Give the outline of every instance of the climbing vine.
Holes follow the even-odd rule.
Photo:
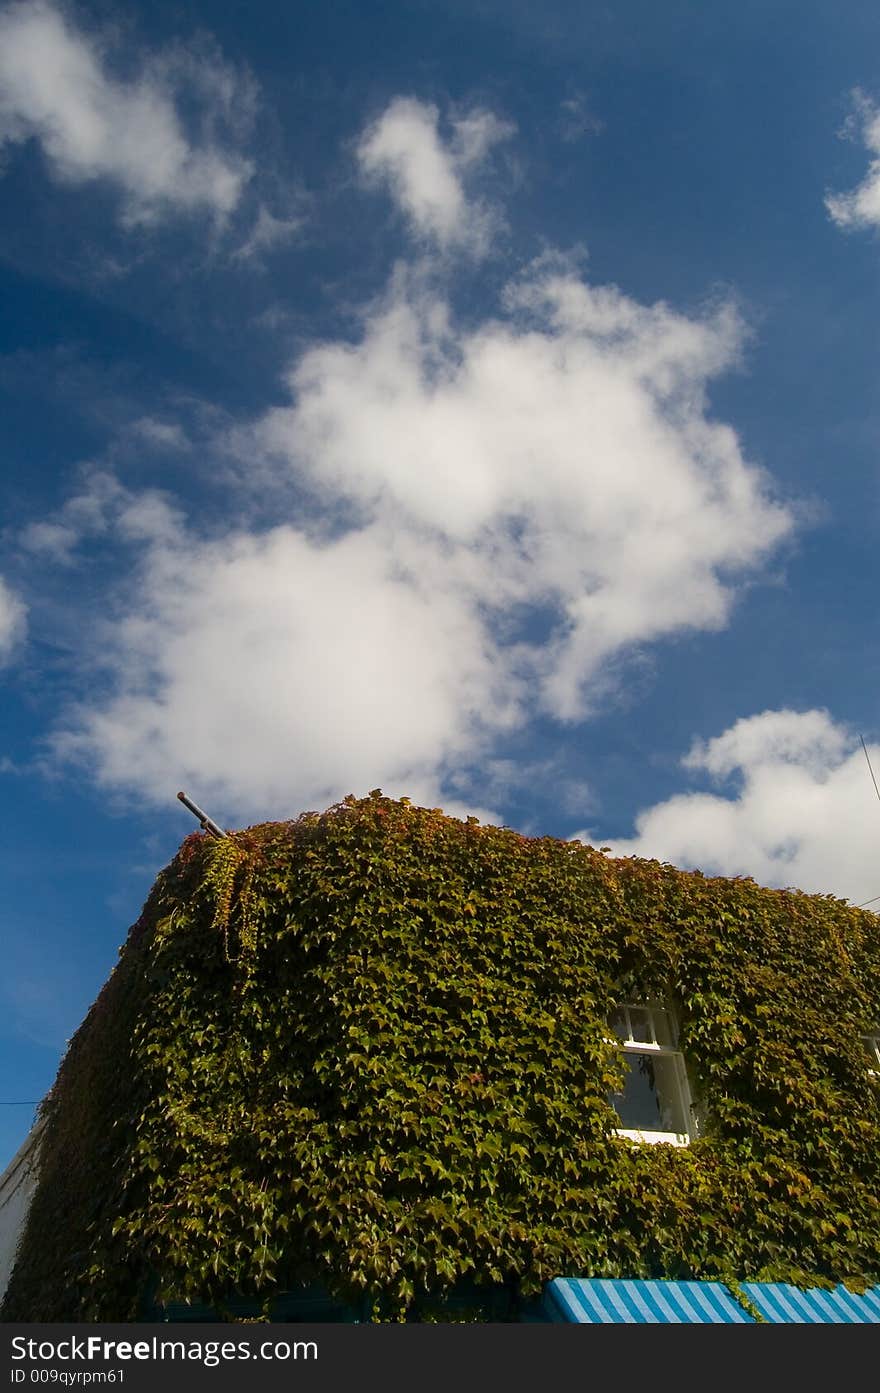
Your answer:
[[[254,873],[258,858],[258,847],[252,841],[246,844],[241,833],[210,840],[205,848],[204,888],[212,898],[215,906],[212,929],[222,934],[224,954],[227,961],[249,961],[253,956],[256,946],[256,926],[251,913]],[[236,950],[230,938],[234,910],[238,928],[238,946]]]
[[[765,889],[746,879],[709,879],[654,862],[614,859],[589,847],[453,819],[376,793],[220,841],[194,833],[158,879],[102,993],[72,1041],[43,1111],[40,1181],[3,1310],[4,1320],[131,1320],[151,1301],[205,1300],[222,1309],[235,1292],[269,1305],[276,1293],[315,1282],[346,1303],[366,1303],[380,1319],[441,1319],[443,1295],[466,1285],[529,1295],[554,1275],[640,1276],[866,1284],[880,1280],[880,1080],[872,1074],[859,1036],[880,1021],[880,934],[876,917],[833,898]],[[606,1022],[616,1001],[669,998],[682,1020],[682,1045],[706,1123],[688,1148],[635,1145],[618,1136],[609,1097],[623,1070]]]

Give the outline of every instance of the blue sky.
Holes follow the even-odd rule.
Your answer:
[[[392,0],[374,4],[25,3],[0,8],[0,375],[5,447],[0,489],[0,596],[3,976],[0,980],[0,1165],[13,1153],[158,872],[194,825],[174,798],[182,787],[229,827],[298,814],[371,789],[518,827],[863,902],[880,894],[880,812],[858,738],[863,733],[880,776],[879,655],[875,610],[880,504],[877,323],[880,287],[880,13],[875,5],[644,3]]]

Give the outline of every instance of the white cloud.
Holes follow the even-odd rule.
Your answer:
[[[499,118],[494,112],[481,108],[476,108],[460,117],[453,117],[450,121],[452,133],[449,149],[449,156],[458,170],[466,170],[480,165],[495,145],[511,138],[517,132],[514,123]]]
[[[161,450],[188,451],[191,447],[191,443],[180,423],[164,421],[150,416],[146,416],[134,421],[130,429],[133,435]]]
[[[593,288],[546,262],[507,293],[507,316],[464,331],[452,323],[447,304],[404,276],[398,278],[387,301],[369,316],[361,343],[324,345],[305,354],[290,377],[295,406],[269,413],[261,437],[325,501],[342,497],[357,503],[367,518],[391,518],[406,535],[430,534],[446,548],[446,580],[502,627],[539,606],[555,618],[535,650],[514,650],[536,669],[543,707],[561,719],[583,717],[589,706],[589,688],[621,650],[687,628],[717,628],[725,623],[735,591],[725,577],[757,563],[792,527],[791,513],[769,499],[762,475],[744,461],[735,433],[706,416],[705,383],[736,358],[742,327],[726,308],[692,320],[663,306],[643,307],[613,288]]]
[[[360,340],[311,348],[290,372],[291,406],[268,413],[240,444],[243,499],[273,471],[299,496],[297,518],[259,533],[236,521],[228,536],[205,540],[160,495],[133,496],[103,476],[61,512],[60,524],[96,528],[136,549],[141,562],[130,591],[115,597],[116,615],[92,635],[91,661],[104,668],[109,688],[69,715],[54,745],[59,755],[85,760],[105,785],[138,789],[159,800],[188,782],[223,809],[266,817],[376,786],[454,808],[467,785],[467,767],[492,755],[492,739],[543,711],[560,719],[580,719],[601,702],[611,667],[636,646],[688,629],[723,625],[735,595],[735,577],[756,567],[792,528],[792,514],[769,497],[763,476],[744,460],[734,431],[707,416],[705,385],[738,354],[742,327],[727,308],[694,319],[577,280],[570,270],[546,259],[508,291],[502,316],[470,328],[458,327],[446,303],[418,278],[399,272],[385,300],[367,312]]]
[[[591,112],[585,94],[578,93],[560,102],[560,111],[559,130],[562,140],[567,143],[574,143],[589,135],[598,135],[604,130],[604,123]]]
[[[297,236],[302,230],[305,220],[303,216],[297,216],[282,218],[274,216],[266,206],[261,204],[255,221],[247,237],[240,247],[233,253],[233,259],[241,261],[258,261],[265,254]]]
[[[439,132],[439,112],[436,106],[407,97],[393,100],[379,119],[364,133],[358,148],[359,165],[367,176],[387,183],[396,202],[418,236],[434,241],[441,249],[456,246],[469,249],[477,255],[487,252],[491,235],[498,225],[498,217],[485,204],[467,197],[464,184],[465,175],[479,166],[494,145],[512,135],[515,127],[480,108],[452,121],[452,138],[444,143]]]
[[[14,649],[23,637],[26,630],[26,606],[0,576],[0,666],[8,661]]]
[[[85,539],[103,536],[107,533],[109,520],[115,516],[126,493],[114,475],[104,470],[92,469],[85,471],[81,491],[71,496],[53,518],[31,522],[23,528],[18,540],[21,547],[34,556],[63,565],[72,563],[77,549]],[[135,424],[135,434],[141,422]]]
[[[236,102],[246,106],[252,98],[246,83],[237,80],[218,58],[177,48],[158,56],[135,77],[123,80],[111,75],[105,46],[97,37],[75,30],[59,8],[45,0],[25,0],[0,13],[0,140],[15,143],[37,138],[57,179],[74,185],[100,179],[112,181],[123,194],[124,219],[128,224],[149,223],[169,214],[202,210],[223,218],[235,208],[252,171],[248,160],[216,139],[216,130],[231,118]],[[200,107],[202,129],[198,141],[189,137],[178,114],[177,98],[184,93]]]
[[[74,727],[56,737],[55,748],[65,758],[86,758],[107,786],[136,786],[162,802],[189,785],[220,806],[261,817],[325,803],[349,791],[381,786],[436,804],[438,798],[437,768],[472,743],[483,700],[491,696],[495,681],[478,622],[449,595],[437,595],[416,578],[400,578],[394,537],[375,527],[320,545],[286,526],[257,537],[239,533],[212,543],[183,535],[154,513],[155,499],[140,534],[154,538],[138,586],[141,598],[129,614],[106,631],[104,658],[116,675],[118,689],[109,704],[81,712]],[[125,511],[127,530],[135,535],[131,505]]]
[[[836,894],[859,904],[880,895],[880,863],[877,856],[880,810],[858,737],[821,710],[800,711],[771,710],[740,720],[714,740],[696,742],[683,762],[684,768],[720,779],[734,777],[739,787],[730,794],[698,792],[680,793],[638,814],[634,838],[609,842],[614,855],[652,857],[709,874],[748,875],[763,883]],[[880,746],[868,746],[874,770],[880,773]],[[576,834],[582,841],[596,840],[588,830]]]
[[[686,768],[705,771],[719,779],[762,766],[798,766],[820,780],[830,768],[840,763],[851,740],[850,734],[834,724],[825,710],[815,710],[799,713],[783,709],[739,720],[723,734],[708,741],[695,741],[683,763]]]
[[[848,123],[847,134],[858,130],[866,149],[872,157],[869,162],[868,171],[859,185],[849,193],[830,195],[826,198],[826,205],[834,221],[842,228],[853,228],[880,227],[880,110],[862,93],[857,90],[854,94],[855,106],[855,117]]]
[[[63,565],[69,564],[73,558],[73,552],[79,541],[79,535],[74,529],[59,522],[40,521],[28,524],[22,531],[19,542],[23,549],[33,555]]]

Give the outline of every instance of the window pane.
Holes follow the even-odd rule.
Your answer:
[[[629,1017],[632,1034],[631,1038],[637,1043],[655,1043],[653,1031],[651,1026],[650,1013],[646,1008],[636,1007],[629,1007]]]
[[[871,1034],[863,1037],[864,1043],[868,1051],[871,1061],[872,1067],[876,1066],[880,1066],[880,1035]]]
[[[675,1049],[677,1042],[675,1029],[672,1015],[667,1009],[653,1008],[651,1012],[657,1045]]]
[[[627,1052],[624,1062],[627,1071],[622,1093],[611,1095],[610,1101],[617,1112],[623,1127],[631,1130],[660,1131],[687,1133],[687,1120],[683,1115],[679,1094],[676,1056],[654,1056]]]
[[[629,1037],[629,1028],[626,1016],[626,1011],[622,1008],[617,1008],[612,1014],[610,1018],[610,1026],[616,1036],[620,1039],[626,1041]]]

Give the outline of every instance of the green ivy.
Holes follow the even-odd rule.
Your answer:
[[[880,1019],[880,940],[877,917],[829,897],[765,889],[746,879],[709,879],[654,862],[614,859],[589,847],[459,820],[374,794],[219,841],[194,833],[158,880],[109,980],[73,1040],[42,1111],[45,1125],[40,1181],[2,1313],[6,1321],[135,1320],[146,1298],[224,1302],[239,1292],[270,1305],[276,1293],[314,1282],[348,1304],[367,1302],[382,1320],[436,1318],[443,1295],[468,1284],[531,1296],[551,1277],[596,1275],[867,1284],[880,1280],[880,1081],[871,1075],[859,1035]],[[706,1129],[688,1148],[635,1145],[618,1136],[607,1096],[621,1080],[621,1060],[606,1023],[614,1003],[651,996],[674,1002],[694,1087],[705,1109]]]

